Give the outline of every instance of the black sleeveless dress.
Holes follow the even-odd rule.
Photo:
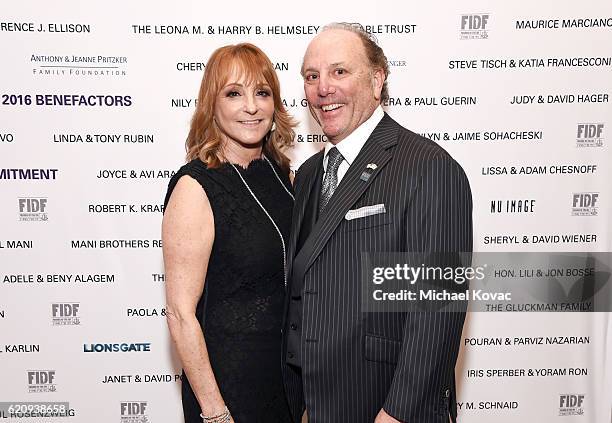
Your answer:
[[[284,279],[283,250],[279,235],[270,220],[249,192],[234,168],[224,163],[220,168],[210,169],[198,158],[180,168],[170,181],[165,201],[165,206],[180,177],[187,174],[200,183],[209,199],[214,217],[215,236],[205,281],[204,292],[197,305],[196,315],[203,329],[210,362],[223,398],[236,423],[292,422],[284,392],[281,371],[281,325],[285,292]],[[293,201],[264,159],[251,161],[247,168],[236,167],[251,189],[276,223],[288,246]],[[185,423],[201,423],[201,410],[183,371],[182,396]],[[292,193],[292,188],[287,176],[274,164],[276,171],[286,188]]]

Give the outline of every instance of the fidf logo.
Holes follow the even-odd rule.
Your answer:
[[[573,193],[572,202],[572,216],[598,216],[598,207],[597,205],[599,197],[599,193],[593,192],[584,192],[582,193]]]
[[[487,26],[490,18],[490,14],[486,13],[484,14],[465,14],[461,16],[461,25],[460,38],[461,40],[480,39],[488,39],[488,30]]]
[[[561,394],[559,402],[559,416],[564,416],[583,415],[584,411],[583,406],[585,395],[579,394]]]
[[[80,303],[54,303],[51,305],[52,317],[52,325],[80,325],[80,316],[78,315],[79,311]]]
[[[48,221],[48,216],[46,212],[47,202],[47,198],[18,198],[19,206],[19,221]]]
[[[603,147],[603,135],[604,123],[581,123],[577,125],[576,144],[577,147]]]
[[[55,374],[56,372],[53,370],[31,370],[27,372],[28,383],[29,393],[48,392],[56,392],[56,385],[54,384]]]
[[[146,414],[147,402],[139,401],[134,401],[130,402],[120,402],[121,416],[121,423],[148,423],[149,420]]]

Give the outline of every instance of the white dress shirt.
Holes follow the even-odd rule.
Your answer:
[[[380,104],[375,110],[371,116],[344,139],[335,145],[340,153],[344,157],[338,169],[338,185],[359,153],[365,143],[384,116],[384,112]],[[323,162],[323,169],[325,175],[327,164],[329,150],[335,146],[331,142],[327,141],[325,147]]]

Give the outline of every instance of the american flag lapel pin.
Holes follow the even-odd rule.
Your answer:
[[[374,163],[370,163],[366,166],[366,170],[361,174],[360,178],[362,181],[367,182],[371,176],[373,171],[377,169],[377,165]]]

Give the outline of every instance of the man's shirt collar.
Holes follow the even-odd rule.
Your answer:
[[[379,105],[369,118],[344,139],[335,145],[349,166],[350,166],[357,156],[365,143],[384,116],[384,112],[381,105]],[[331,142],[327,141],[325,146],[324,159],[324,169],[326,169],[327,155],[330,149],[335,146]]]

